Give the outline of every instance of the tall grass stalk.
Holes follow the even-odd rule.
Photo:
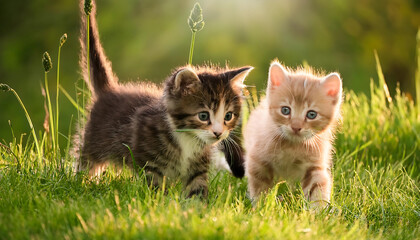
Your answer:
[[[89,45],[90,39],[90,33],[89,29],[90,23],[90,16],[93,5],[91,0],[85,0],[84,6],[84,10],[86,15],[86,54],[87,64],[88,80],[89,84],[91,84],[90,69],[90,43]]]
[[[86,50],[87,79],[82,80],[82,92],[80,93],[80,90],[77,86],[77,81],[76,84],[76,104],[72,104],[76,106],[77,106],[78,112],[77,111],[78,117],[79,130],[80,129],[82,129],[85,123],[86,118],[85,117],[85,113],[82,117],[79,113],[84,113],[85,108],[86,99],[86,95],[90,95],[86,93],[85,86],[87,81],[89,85],[91,85],[90,66],[90,15],[93,7],[92,0],[85,0],[84,3],[84,11],[86,19],[86,44],[85,42]],[[81,93],[81,107],[78,106],[80,106],[79,101],[79,93],[80,95]],[[79,136],[79,144],[82,140],[80,134]],[[70,95],[66,94],[68,95],[68,99],[71,99]],[[88,96],[87,100],[88,102],[90,98]],[[84,110],[82,111],[78,110],[80,109]],[[71,102],[74,103],[74,101]],[[89,92],[89,87],[88,90]]]
[[[189,56],[188,64],[191,65],[192,63],[193,54],[195,39],[196,34],[194,31],[192,34],[190,47]]]
[[[89,84],[91,84],[90,67],[90,46],[89,42],[90,36],[89,25],[90,19],[90,15],[87,15],[86,18],[87,18],[86,23],[86,48],[87,64],[88,80]],[[85,109],[85,93],[84,95],[85,89],[85,84],[83,84],[83,109]]]
[[[92,0],[85,0],[84,3],[84,11],[86,15],[86,54],[87,74],[88,79],[84,79],[90,84],[91,84],[90,68],[90,43],[89,45],[90,39],[90,16],[92,8],[93,7]],[[85,109],[86,98],[86,92],[85,88],[86,82],[83,81],[82,86],[82,109]],[[80,118],[80,116],[78,112],[80,127],[84,126],[84,122],[85,118]]]
[[[5,84],[1,84],[0,82],[0,90],[7,91],[5,92],[10,91],[13,93],[20,104],[25,113],[26,118],[31,130],[36,148],[38,157],[38,160],[41,161],[42,159],[41,149],[40,149],[38,140],[35,129],[33,125],[32,121],[28,112],[24,104],[19,96],[15,90],[9,86]]]
[[[196,33],[201,30],[202,30],[204,26],[204,22],[202,13],[202,9],[199,3],[195,3],[195,4],[192,10],[188,19],[188,24],[192,33],[191,42],[190,47],[188,64],[191,65],[192,63],[193,54],[195,41]]]
[[[50,122],[50,126],[51,136],[53,145],[54,155],[55,153],[56,147],[55,134],[54,121],[53,112],[52,108],[50,95],[49,90],[48,77],[48,73],[52,67],[52,64],[51,59],[48,53],[49,52],[45,52],[43,56],[44,71],[45,89],[47,100],[49,114]]]
[[[87,117],[86,116],[85,110],[78,104],[79,103],[75,101],[65,89],[64,89],[60,84],[59,89],[62,91],[65,96],[76,109],[77,111],[83,115],[83,117]]]
[[[55,125],[56,129],[55,128],[56,142],[56,148],[59,153],[59,136],[58,138],[59,132],[59,92],[60,80],[59,82],[60,74],[60,63],[61,51],[61,47],[63,46],[67,39],[67,35],[65,32],[60,39],[58,51],[57,68],[56,87],[56,115],[55,117],[56,121]]]

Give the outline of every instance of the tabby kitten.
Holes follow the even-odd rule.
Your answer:
[[[189,196],[199,194],[205,197],[208,191],[207,186],[207,175],[211,152],[220,142],[228,137],[231,130],[236,126],[241,110],[241,93],[244,79],[253,67],[245,67],[234,70],[187,66],[178,68],[167,78],[162,87],[149,83],[138,83],[122,84],[118,82],[105,55],[99,39],[94,6],[90,18],[89,60],[86,55],[85,36],[84,28],[86,20],[82,12],[81,49],[81,58],[80,65],[83,70],[84,79],[88,80],[87,60],[90,64],[91,89],[93,93],[92,103],[85,129],[80,131],[82,142],[80,149],[76,149],[79,154],[76,171],[89,170],[90,176],[99,175],[109,163],[122,166],[124,160],[126,165],[135,168],[144,168],[146,172],[152,176],[154,186],[161,184],[164,175],[171,179],[181,179]],[[130,148],[134,157],[131,157]]]
[[[246,153],[245,166],[250,196],[255,201],[261,193],[269,189],[279,180],[300,181],[305,197],[312,202],[312,206],[319,207],[326,206],[330,199],[332,185],[331,168],[331,158],[333,134],[340,114],[342,87],[340,76],[336,73],[332,73],[326,76],[317,76],[310,70],[301,69],[294,71],[285,68],[275,60],[270,67],[266,97],[261,103],[259,107],[251,113],[244,135]]]

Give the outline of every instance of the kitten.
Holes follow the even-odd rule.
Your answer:
[[[331,164],[332,141],[335,128],[340,115],[340,108],[342,96],[342,85],[340,77],[337,73],[332,73],[326,76],[317,76],[309,70],[302,70],[293,71],[285,68],[276,61],[270,65],[266,98],[261,102],[260,106],[251,113],[244,135],[246,153],[245,166],[250,196],[254,201],[265,191],[272,187],[275,183],[281,179],[289,181],[300,181],[305,197],[312,202],[311,204],[316,207],[326,206],[330,199],[332,185]]]
[[[245,173],[244,164],[244,150],[242,146],[242,133],[241,135],[242,127],[242,121],[239,122],[234,130],[232,130],[228,138],[221,142],[216,152],[212,155],[212,159],[211,161],[213,166],[218,170],[226,170],[232,173],[235,177],[239,178],[243,177]],[[222,153],[224,154],[220,154],[220,150]]]
[[[84,130],[80,131],[82,142],[79,152],[79,159],[76,165],[76,171],[89,170],[89,176],[99,175],[109,163],[122,166],[124,160],[126,165],[135,169],[142,168],[152,177],[154,186],[160,185],[165,175],[170,179],[181,179],[189,196],[198,195],[206,197],[208,192],[207,185],[207,175],[211,152],[222,140],[227,139],[231,131],[237,124],[241,111],[241,93],[244,79],[253,67],[244,67],[234,70],[187,66],[178,68],[167,78],[162,87],[151,83],[125,84],[118,83],[117,78],[112,72],[111,64],[107,59],[100,43],[95,14],[95,5],[93,7],[90,19],[89,59],[87,59],[86,52],[84,27],[87,20],[82,16],[81,45],[81,59],[80,64],[83,70],[84,79],[88,80],[87,60],[90,64],[91,88],[93,95],[89,116]],[[132,159],[130,149],[134,157]]]

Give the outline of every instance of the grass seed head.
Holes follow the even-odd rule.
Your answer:
[[[43,55],[42,61],[44,68],[45,72],[49,72],[51,70],[52,66],[52,62],[49,54],[47,53],[49,52],[45,52]]]
[[[197,32],[203,29],[204,25],[204,22],[202,13],[202,9],[199,3],[196,3],[191,11],[190,15],[188,19],[188,24],[192,32]]]
[[[93,4],[92,6],[92,0],[85,0],[84,6],[84,10],[86,15],[90,15],[92,8]]]
[[[12,89],[6,84],[0,83],[0,90],[6,92],[10,91]]]
[[[60,39],[60,47],[63,46],[64,42],[65,43],[67,39],[67,35],[65,32]]]

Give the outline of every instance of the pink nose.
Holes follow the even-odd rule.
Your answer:
[[[301,131],[301,128],[298,128],[292,127],[292,129],[296,135],[297,134]]]
[[[215,138],[219,139],[222,133],[220,132],[213,132],[213,134],[217,137]]]

